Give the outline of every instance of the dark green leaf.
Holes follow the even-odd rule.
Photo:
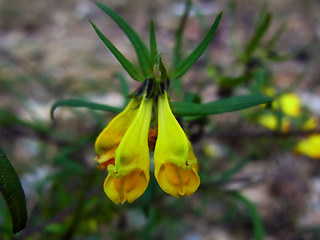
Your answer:
[[[220,173],[219,173],[214,176],[213,177],[213,182],[216,184],[220,184],[227,181],[237,173],[243,169],[249,162],[247,159],[245,160],[237,161],[234,166],[233,166],[229,169]]]
[[[13,226],[13,233],[16,233],[24,229],[26,225],[27,217],[26,201],[23,189],[18,176],[4,152],[0,148],[0,190],[4,197],[6,201],[11,215]]]
[[[125,20],[112,10],[106,6],[100,3],[96,2],[95,4],[113,19],[125,33],[131,42],[135,49],[138,57],[139,63],[145,78],[151,78],[152,76],[152,66],[150,54],[146,46],[143,42],[139,36],[129,25]]]
[[[230,195],[243,204],[248,210],[249,211],[253,226],[254,235],[254,239],[257,240],[263,240],[264,238],[264,230],[262,222],[258,212],[254,204],[248,199],[242,195],[238,192],[232,192]]]
[[[171,103],[174,114],[180,116],[187,116],[208,115],[217,114],[227,112],[235,111],[247,108],[261,104],[270,102],[274,100],[273,98],[267,97],[263,95],[258,94],[256,95],[249,95],[237,96],[219,100],[208,103],[202,104],[189,103],[181,102],[173,102]]]
[[[141,72],[139,71],[137,67],[130,62],[111,42],[103,35],[93,22],[90,21],[90,22],[98,35],[100,38],[106,45],[113,54],[118,60],[120,63],[132,78],[139,81],[144,81],[145,79]]]
[[[217,17],[214,22],[209,31],[206,35],[204,39],[202,41],[193,52],[188,55],[170,74],[169,72],[169,76],[172,80],[173,79],[179,78],[187,72],[187,71],[197,60],[208,46],[210,43],[216,31],[222,16],[222,11]]]
[[[154,25],[153,21],[151,21],[150,26],[150,50],[152,62],[153,65],[156,61],[156,58],[158,54],[156,38],[155,32]]]
[[[70,99],[66,100],[62,100],[55,103],[53,105],[51,108],[51,117],[53,120],[54,116],[54,112],[56,108],[61,107],[82,107],[91,109],[96,110],[101,110],[116,113],[120,113],[123,109],[121,108],[110,106],[102,104],[95,103],[83,100],[77,99]]]
[[[273,47],[282,35],[284,32],[286,28],[286,24],[284,23],[283,22],[270,38],[265,47],[265,48],[270,49]]]

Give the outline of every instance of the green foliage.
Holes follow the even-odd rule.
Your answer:
[[[101,104],[90,102],[84,100],[76,99],[70,99],[68,100],[63,100],[59,101],[52,105],[51,110],[51,117],[53,120],[54,116],[54,112],[56,109],[57,108],[62,106],[75,107],[83,107],[95,110],[102,110],[111,112],[115,113],[119,113],[123,110],[120,108],[114,107],[103,104]]]
[[[264,230],[261,219],[257,210],[254,204],[248,199],[238,192],[232,192],[231,191],[230,196],[240,203],[244,205],[247,209],[249,213],[252,220],[253,227],[254,237],[255,240],[263,240],[264,238]]]
[[[27,216],[26,201],[24,193],[18,176],[4,152],[0,148],[0,191],[5,199],[11,215],[12,221],[12,229],[13,233],[19,232],[25,228],[27,220]]]
[[[145,79],[141,72],[137,69],[137,67],[130,62],[127,58],[123,56],[121,52],[105,37],[95,25],[92,21],[91,23],[98,35],[105,44],[118,60],[124,68],[132,78],[139,81],[143,81]]]
[[[150,50],[151,60],[153,64],[152,65],[153,67],[156,63],[156,58],[158,55],[157,44],[155,32],[154,26],[154,22],[152,20],[150,23]]]
[[[100,3],[96,2],[96,5],[100,8],[114,20],[128,37],[134,47],[136,51],[141,69],[144,75],[145,79],[150,78],[152,75],[152,70],[151,59],[150,54],[147,48],[137,33],[130,27],[128,23],[112,10],[106,6]]]
[[[172,79],[176,79],[182,77],[188,70],[197,60],[202,54],[208,46],[210,43],[219,25],[222,15],[222,11],[217,17],[211,27],[209,31],[206,35],[202,41],[193,52],[190,53],[186,58],[182,60],[179,64],[173,71],[169,72],[169,77]]]
[[[174,114],[181,116],[189,116],[204,115],[217,114],[227,112],[235,111],[247,108],[261,104],[270,102],[275,99],[260,95],[244,95],[242,96],[237,96],[219,100],[204,104],[199,104],[180,102],[172,102],[172,106]]]

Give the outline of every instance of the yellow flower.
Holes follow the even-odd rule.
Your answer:
[[[302,140],[296,145],[295,150],[298,153],[303,154],[315,159],[319,159],[320,157],[320,134],[314,134]]]
[[[314,130],[316,129],[318,125],[318,121],[316,117],[311,117],[307,119],[303,124],[302,128],[305,130]]]
[[[258,118],[258,123],[263,126],[271,130],[277,130],[278,126],[278,121],[277,117],[273,114],[272,113],[269,113],[261,115]],[[282,118],[281,127],[281,131],[285,133],[289,131],[290,129],[290,121],[288,117],[284,117]]]
[[[143,194],[149,182],[150,177],[149,172],[150,164],[150,160],[148,144],[148,134],[152,111],[152,100],[143,99],[138,107],[139,101],[133,98],[124,111],[114,118],[98,138],[95,145],[98,156],[96,159],[105,169],[106,167],[109,173],[104,183],[104,190],[107,196],[116,204],[127,201],[131,203],[133,201]]]
[[[148,134],[152,111],[152,99],[142,99],[138,112],[136,116],[124,135],[118,147],[115,152],[115,164],[109,164],[107,169],[109,173],[104,183],[104,190],[108,197],[115,203],[128,201],[130,203],[142,195],[147,187],[150,178],[149,174],[150,162],[150,158],[148,144]]]
[[[279,98],[279,100],[274,102],[273,105],[275,109],[279,109],[279,104],[281,108],[284,114],[285,114],[292,117],[296,117],[300,114],[301,110],[301,102],[300,98],[297,94],[293,93],[288,93],[281,95]]]
[[[158,97],[158,134],[154,154],[155,176],[160,186],[164,191],[177,198],[183,195],[190,195],[196,191],[200,183],[200,179],[197,173],[197,160],[192,149],[192,147],[184,132],[172,113],[170,108],[167,93]]]
[[[107,166],[112,163],[114,164],[114,154],[120,142],[131,123],[134,119],[138,111],[138,107],[140,102],[134,97],[129,103],[125,109],[113,119],[101,133],[98,137],[95,143],[95,150],[98,155],[94,160],[100,164],[99,169],[107,169]]]

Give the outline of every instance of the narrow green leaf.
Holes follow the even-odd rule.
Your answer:
[[[151,19],[150,26],[150,49],[152,64],[153,66],[156,61],[156,59],[158,54],[156,38],[154,26],[154,23]]]
[[[257,240],[263,240],[264,238],[264,230],[262,222],[258,212],[254,204],[248,199],[242,195],[238,192],[232,192],[231,195],[232,196],[238,201],[242,203],[248,210],[249,211],[253,226],[254,235],[254,239]]]
[[[65,100],[62,100],[57,102],[52,105],[51,110],[51,117],[53,120],[54,116],[54,111],[59,107],[81,107],[88,108],[94,110],[101,110],[110,112],[115,113],[119,113],[124,109],[120,108],[111,106],[87,101],[78,99],[69,99]]]
[[[286,24],[284,23],[283,22],[270,38],[268,42],[267,42],[265,47],[268,49],[271,49],[276,43],[280,38],[285,31],[286,29]]]
[[[249,160],[248,159],[244,159],[246,160],[237,161],[234,166],[227,170],[217,174],[218,175],[213,176],[213,182],[216,184],[220,184],[227,181],[237,173],[241,171],[249,162]]]
[[[191,6],[191,0],[187,0],[185,4],[185,7],[184,12],[181,18],[178,28],[176,32],[175,39],[175,45],[173,53],[173,66],[176,67],[177,67],[179,63],[180,63],[182,58],[181,53],[181,48],[182,44],[183,34],[187,21],[190,12]]]
[[[209,31],[206,35],[204,39],[202,41],[193,52],[188,55],[170,74],[169,72],[169,76],[171,79],[175,79],[180,77],[186,73],[187,71],[197,60],[208,46],[216,31],[222,16],[222,11],[217,17],[214,22]]]
[[[252,73],[251,72],[247,72],[243,75],[237,76],[236,77],[228,76],[223,75],[218,78],[217,82],[219,86],[227,88],[234,88],[237,86],[238,86],[251,79],[252,75]]]
[[[244,59],[242,60],[246,61],[250,61],[249,60],[257,47],[259,44],[263,36],[266,32],[269,27],[272,18],[272,14],[268,12],[264,13],[262,13],[262,16],[260,16],[259,22],[255,31],[255,33],[248,44],[245,50]]]
[[[26,201],[23,189],[18,176],[10,162],[4,152],[0,148],[0,191],[5,199],[9,209],[11,215],[13,226],[13,230],[12,228],[13,233],[17,233],[25,228],[27,220],[27,216]]]
[[[182,116],[191,116],[206,115],[210,115],[234,111],[247,108],[261,104],[270,102],[274,100],[273,98],[267,97],[263,95],[258,94],[254,95],[245,95],[232,97],[215,101],[209,103],[201,104],[192,103],[178,102],[171,102],[173,112],[175,115]]]
[[[130,62],[111,42],[103,35],[93,22],[90,21],[91,24],[100,38],[106,45],[113,54],[118,60],[120,63],[132,78],[139,81],[144,81],[145,79],[141,72],[139,71],[137,67]]]
[[[152,64],[150,54],[146,46],[143,42],[139,36],[129,25],[125,20],[112,10],[106,6],[98,2],[95,2],[95,4],[113,19],[119,26],[122,29],[129,39],[134,47],[136,51],[141,69],[144,74],[145,79],[148,78],[152,77]]]

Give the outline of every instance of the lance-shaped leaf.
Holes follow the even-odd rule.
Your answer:
[[[111,106],[92,102],[78,99],[69,99],[65,100],[62,100],[57,102],[52,105],[51,110],[51,117],[53,120],[54,116],[54,111],[59,107],[81,107],[88,108],[94,110],[101,110],[110,112],[115,113],[119,113],[124,109],[120,108]]]
[[[152,66],[156,61],[156,58],[158,54],[156,38],[154,26],[154,22],[152,20],[150,23],[150,50],[152,62]]]
[[[112,10],[106,6],[100,3],[96,2],[95,4],[113,19],[125,33],[131,42],[135,49],[137,54],[140,66],[145,78],[149,78],[152,77],[152,65],[150,54],[146,46],[143,42],[139,36],[129,25],[125,20]]]
[[[100,38],[106,45],[113,54],[118,60],[120,63],[132,78],[139,81],[144,81],[145,79],[145,77],[143,75],[134,64],[133,64],[116,48],[101,32],[96,26],[93,22],[90,21],[90,22],[98,35]]]
[[[266,10],[266,7],[264,7],[261,11],[257,26],[255,32],[253,36],[246,47],[245,52],[243,58],[244,61],[249,61],[256,48],[257,48],[262,38],[268,29],[270,25],[272,18],[272,14]]]
[[[171,102],[173,113],[178,116],[189,116],[210,115],[217,114],[227,112],[235,111],[247,108],[261,104],[270,102],[275,99],[258,94],[253,95],[245,95],[232,97],[211,102],[203,104],[190,103],[182,102]]]
[[[235,199],[235,200],[244,205],[247,209],[250,215],[253,227],[254,239],[257,240],[263,240],[264,238],[264,228],[262,223],[261,218],[254,204],[248,199],[244,196],[238,192],[230,192],[229,195]]]
[[[204,39],[202,41],[193,52],[188,55],[170,74],[169,72],[169,77],[172,79],[176,79],[184,75],[190,67],[194,64],[204,51],[210,43],[210,42],[214,35],[216,31],[222,16],[222,11],[217,17],[214,22],[209,31],[206,35]]]
[[[0,148],[0,190],[8,206],[12,220],[13,228],[12,230],[15,234],[25,228],[27,217],[26,201],[23,189],[18,176],[4,152]]]

